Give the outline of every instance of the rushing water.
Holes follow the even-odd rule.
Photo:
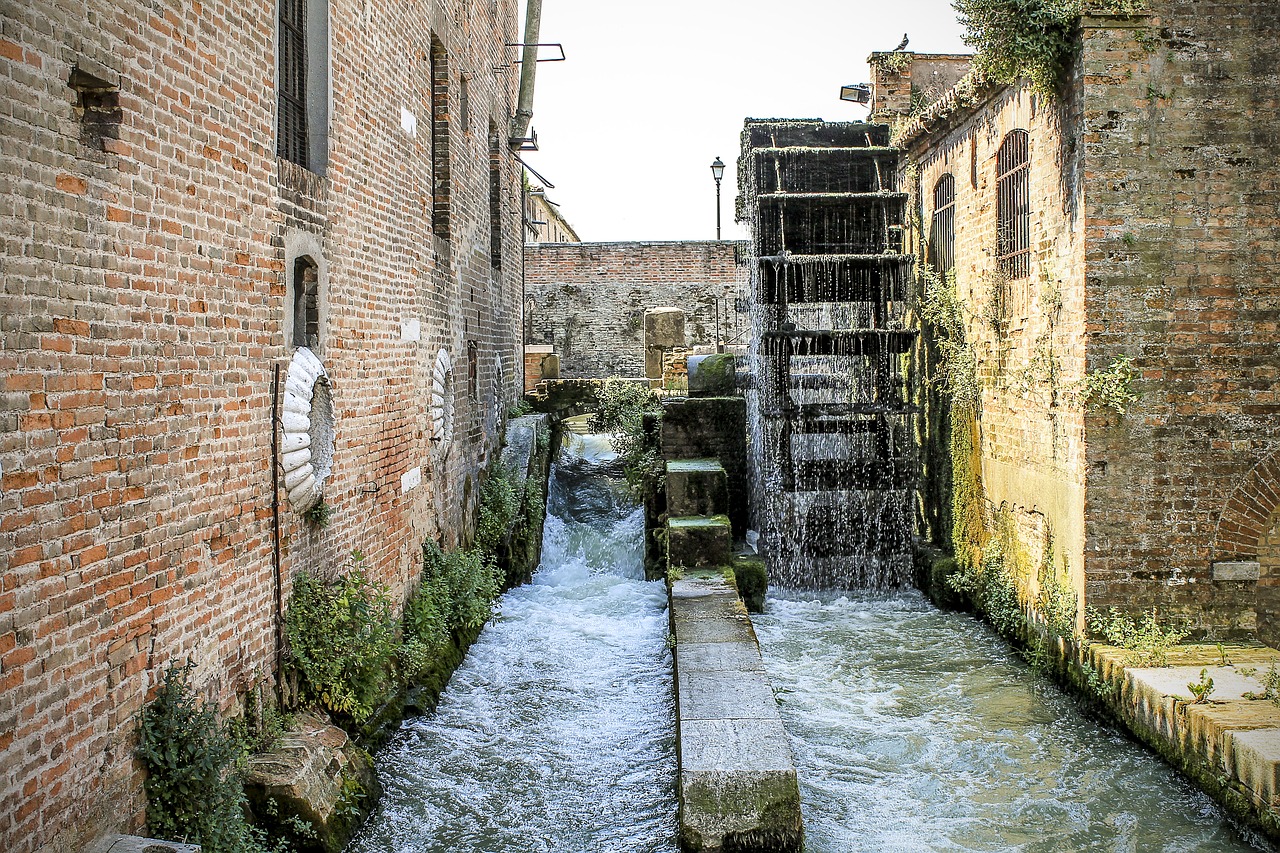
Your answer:
[[[1136,851],[1239,851],[1272,848],[1243,840],[1208,797],[1147,751],[1082,715],[1072,699],[1028,671],[997,636],[975,620],[938,611],[918,593],[826,595],[790,593],[769,599],[767,614],[754,618],[764,657],[796,755],[809,853],[916,851]]]
[[[501,599],[501,616],[482,633],[453,677],[434,715],[409,720],[378,758],[378,772],[387,792],[381,804],[347,853],[503,853],[643,851],[657,853],[674,850],[675,823],[673,706],[664,585],[643,580],[642,547],[643,512],[633,505],[609,464],[614,458],[604,437],[566,434],[566,446],[553,469],[542,563],[530,584],[509,591]]]

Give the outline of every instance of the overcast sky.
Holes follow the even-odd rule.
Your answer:
[[[563,42],[567,62],[539,64],[533,122],[542,150],[521,156],[556,187],[547,193],[585,241],[710,239],[715,238],[715,186],[709,166],[718,155],[728,166],[722,187],[723,237],[734,240],[745,235],[733,217],[739,137],[745,118],[820,118],[831,121],[864,119],[867,108],[838,101],[839,86],[869,81],[866,59],[872,51],[893,49],[907,31],[912,51],[925,52],[968,52],[949,0],[610,0],[544,0],[541,42]]]

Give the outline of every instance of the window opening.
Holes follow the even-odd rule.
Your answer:
[[[305,256],[295,259],[293,273],[294,282],[293,293],[293,346],[317,349],[319,344],[319,318],[318,265],[309,257]]]
[[[434,35],[431,39],[430,64],[431,131],[432,135],[431,158],[433,181],[433,230],[438,237],[447,238],[449,234],[449,197],[450,183],[449,150],[448,85],[448,66],[447,55],[442,43]]]
[[[307,114],[307,31],[306,0],[279,0],[278,121],[277,155],[305,168],[309,166]]]
[[[954,227],[955,183],[953,175],[945,173],[935,184],[933,196],[933,212],[931,224],[928,262],[939,276],[943,276],[954,268]]]
[[[467,349],[468,375],[468,393],[469,399],[474,400],[478,399],[478,347],[477,342],[473,340],[469,340],[466,345]]]
[[[997,155],[998,228],[997,239],[997,258],[1001,271],[1010,279],[1024,278],[1030,274],[1029,134],[1023,130],[1014,130],[1007,136]]]
[[[490,227],[490,246],[491,266],[495,271],[502,267],[502,252],[501,155],[501,141],[496,127],[491,121],[489,129],[489,205]]]
[[[470,106],[469,83],[469,75],[463,74],[460,78],[460,89],[459,104],[461,129],[463,133],[470,133]]]
[[[122,116],[118,87],[77,67],[72,69],[68,84],[77,94],[76,110],[81,122],[81,137],[84,144],[99,150],[104,150],[104,139],[119,139]]]

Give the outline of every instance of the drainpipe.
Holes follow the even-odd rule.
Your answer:
[[[532,107],[538,52],[542,0],[528,0],[527,7],[521,66],[521,74],[517,109],[512,122],[511,135],[512,144],[519,145],[514,141],[526,138],[532,115]]]

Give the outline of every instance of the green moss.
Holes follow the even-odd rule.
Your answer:
[[[767,572],[764,561],[758,557],[740,556],[735,558],[733,566],[726,574],[732,579],[748,611],[759,614],[764,611],[765,601],[768,583]]]

